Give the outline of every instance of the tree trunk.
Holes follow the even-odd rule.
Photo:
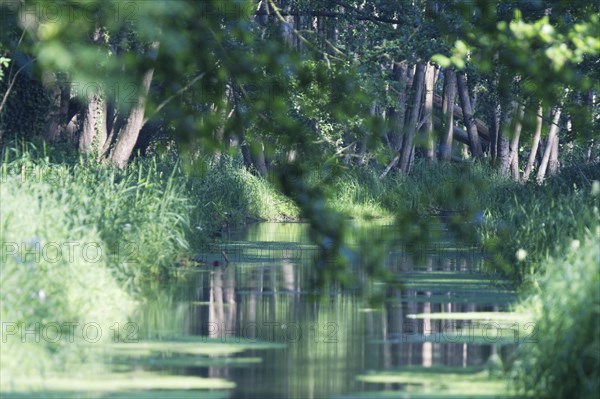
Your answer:
[[[466,78],[463,72],[457,72],[457,86],[463,114],[463,120],[469,137],[471,153],[480,160],[483,156],[483,152],[481,146],[477,129],[473,116],[473,112],[467,86]]]
[[[558,124],[560,120],[561,110],[559,107],[554,112],[550,129],[547,140],[546,148],[545,148],[544,152],[536,178],[538,183],[542,183],[545,177],[551,155],[553,144],[558,134],[559,129]]]
[[[98,160],[101,161],[107,160],[109,157],[110,151],[115,143],[119,131],[123,123],[122,119],[119,114],[116,106],[112,103],[108,103],[105,108],[106,116],[105,115],[106,129],[108,134],[107,138],[98,155]]]
[[[541,135],[543,120],[542,116],[543,110],[542,106],[540,105],[537,112],[537,118],[536,127],[532,141],[532,145],[528,160],[524,171],[522,177],[522,181],[528,181],[531,172],[536,158],[539,146]]]
[[[369,138],[369,132],[364,130],[363,136],[360,141],[357,156],[357,165],[365,165],[367,162],[367,154]],[[371,117],[376,117],[378,114],[378,108],[377,104],[373,101],[370,112]]]
[[[136,103],[129,113],[125,123],[120,131],[114,147],[110,156],[110,162],[120,168],[125,168],[132,153],[144,121],[144,115],[146,102],[153,76],[154,70],[152,66],[143,76],[140,95]],[[151,44],[149,51],[151,59],[155,60],[158,52],[159,45],[158,41]]]
[[[483,121],[474,117],[473,120],[478,132],[480,141],[483,140],[489,141],[490,137],[489,129]],[[444,101],[443,96],[437,95],[439,94],[434,94],[433,103],[436,108],[443,110],[443,103]],[[454,119],[463,119],[463,114],[462,108],[456,103],[453,108],[454,115]]]
[[[491,113],[491,117],[492,125],[490,131],[490,158],[493,164],[496,162],[498,154],[498,138],[500,131],[500,121],[501,111],[499,103],[496,103],[493,108]]]
[[[454,119],[454,114],[453,110],[456,93],[456,73],[451,69],[446,69],[444,77],[444,97],[443,102],[444,126],[444,134],[440,148],[440,159],[443,161],[451,161],[453,137]]]
[[[596,146],[594,139],[590,139],[587,147],[586,154],[586,161],[587,163],[591,163],[594,159],[595,158],[594,153],[594,149]]]
[[[295,49],[296,47],[296,36],[294,30],[294,17],[290,15],[284,15],[280,26],[281,32],[282,37],[285,42],[290,48]],[[282,1],[279,6],[284,12],[288,13],[290,10],[288,1]],[[320,22],[321,18],[317,17]]]
[[[47,117],[47,126],[45,135],[45,139],[50,142],[53,142],[62,139],[68,122],[68,114],[70,99],[70,87],[69,83],[62,81],[62,74],[56,74],[53,81],[49,82],[52,86],[50,90],[50,97],[51,103],[50,110]]]
[[[419,117],[423,93],[423,87],[425,71],[425,64],[417,64],[413,85],[413,90],[412,107],[410,116],[404,137],[401,155],[399,163],[401,171],[407,174],[410,173],[412,152],[414,151],[414,146],[413,142],[416,129],[419,122]]]
[[[501,123],[498,130],[497,145],[497,159],[499,162],[499,169],[501,174],[506,175],[510,172],[510,153],[509,134],[511,123],[511,110],[507,109],[502,111]]]
[[[394,78],[399,84],[399,88],[397,94],[397,103],[394,114],[393,122],[393,131],[390,140],[393,151],[400,151],[402,147],[403,131],[405,121],[408,87],[407,89],[408,75],[408,66],[404,63],[395,63],[393,68]]]
[[[262,141],[261,141],[256,144],[251,146],[250,151],[250,155],[254,166],[258,173],[263,177],[267,177],[268,173],[264,151],[264,145]]]
[[[436,160],[435,151],[434,126],[433,123],[433,99],[435,79],[435,66],[430,63],[427,66],[425,78],[425,93],[424,106],[425,128],[426,152],[427,159],[433,162]]]
[[[524,106],[518,106],[517,115],[512,139],[511,140],[509,148],[509,164],[511,173],[513,177],[516,181],[520,181],[519,172],[519,141],[522,128],[522,121],[524,114]]]
[[[471,146],[466,144],[462,144],[460,145],[461,153],[461,157],[464,161],[465,160],[469,159],[469,146]]]
[[[95,151],[100,152],[104,146],[107,139],[106,120],[106,107],[104,101],[101,99],[100,94],[94,94],[88,101],[82,113],[82,132],[79,139],[79,149],[84,155]]]
[[[242,130],[240,134],[240,143],[241,143],[240,147],[243,160],[245,167],[249,170],[251,169],[253,164],[251,154],[250,147],[245,137],[243,130]]]
[[[553,175],[557,174],[559,169],[559,162],[558,157],[560,136],[559,136],[558,131],[552,143],[552,146],[548,166],[548,174]]]
[[[235,101],[231,84],[226,84],[223,98],[218,105],[215,106],[213,112],[218,113],[219,115],[219,125],[215,130],[214,135],[215,141],[219,144],[213,153],[213,159],[216,165],[222,161],[222,149],[226,149],[229,145],[229,137],[226,137],[226,126],[229,120],[235,111]]]

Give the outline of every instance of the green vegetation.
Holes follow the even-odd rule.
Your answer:
[[[599,301],[600,179],[600,5],[584,1],[477,1],[239,0],[217,1],[24,0],[0,2],[0,323],[2,327],[2,391],[46,384],[66,396],[82,390],[58,375],[43,381],[49,370],[66,371],[86,362],[98,367],[97,377],[81,376],[97,397],[146,387],[178,394],[180,386],[206,390],[218,397],[235,385],[227,379],[164,375],[149,387],[154,372],[132,373],[134,366],[166,355],[174,368],[225,367],[242,353],[262,346],[203,345],[174,339],[201,333],[195,321],[235,321],[239,289],[277,297],[279,287],[264,288],[280,277],[287,294],[351,295],[371,300],[369,310],[404,306],[401,291],[411,291],[412,318],[430,321],[493,319],[509,322],[532,316],[537,338],[504,355],[502,370],[465,375],[435,368],[435,378],[421,370],[363,376],[359,381],[425,387],[417,396],[445,390],[447,395],[462,395],[469,385],[479,392],[503,387],[502,372],[518,394],[540,397],[591,397],[600,387]],[[145,342],[119,345],[117,358],[130,350],[140,357],[119,364],[123,371],[110,386],[103,384],[112,374],[76,330],[38,343],[37,326],[68,322],[83,326],[95,323],[103,332],[127,324],[136,319],[136,330],[124,332]],[[226,242],[230,230],[259,221],[304,221],[309,229],[263,250],[267,243]],[[457,263],[468,250],[485,257],[486,275],[467,273]],[[447,264],[437,271],[427,253],[432,243],[444,244]],[[461,316],[430,309],[438,303],[466,307]],[[278,298],[266,313],[273,315],[296,306]],[[487,310],[473,311],[478,305],[513,310],[494,319]],[[357,221],[394,220],[394,226],[361,226]],[[119,332],[97,336],[106,351]],[[189,271],[206,274],[201,286],[193,286]],[[227,268],[236,262],[250,264],[251,274]],[[249,307],[249,321],[258,314],[257,296],[252,296]],[[468,294],[447,302],[458,286]],[[423,364],[432,365],[432,355],[423,348]],[[330,384],[340,389],[349,381],[341,378]],[[390,367],[391,349],[386,346],[385,365]],[[407,255],[401,266],[387,261]],[[240,365],[256,361],[256,357],[239,358]],[[271,254],[277,253],[282,262],[275,266]]]
[[[571,241],[570,246],[557,255],[543,260],[545,271],[536,278],[535,289],[531,290],[530,296],[520,305],[525,311],[535,314],[535,340],[520,347],[512,371],[515,377],[516,385],[521,391],[534,397],[562,398],[569,396],[581,398],[595,398],[600,387],[600,260],[600,233],[596,231]]]
[[[496,264],[509,274],[520,280],[536,279],[536,273],[545,271],[545,260],[549,255],[559,256],[568,251],[573,239],[581,240],[590,233],[594,234],[599,221],[598,206],[598,183],[600,179],[600,164],[582,166],[578,165],[565,168],[560,174],[549,179],[543,187],[533,184],[505,186],[494,194],[492,205],[487,209],[485,223],[482,229],[482,239],[490,253],[494,254]],[[522,259],[518,259],[518,250],[526,251],[521,253]]]
[[[428,368],[415,367],[375,373],[358,376],[359,380],[371,383],[388,384],[392,383],[401,384],[407,387],[403,394],[411,398],[421,398],[425,397],[446,398],[460,397],[471,398],[502,398],[519,397],[513,393],[508,392],[504,381],[490,370],[479,368],[456,369],[444,367],[434,367]],[[356,396],[367,398],[371,396]]]

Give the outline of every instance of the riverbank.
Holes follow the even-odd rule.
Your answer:
[[[202,173],[193,173],[180,158],[165,156],[136,160],[124,171],[99,165],[64,150],[23,143],[4,152],[1,179],[2,291],[0,305],[3,325],[17,326],[28,321],[96,323],[107,332],[114,323],[125,323],[149,284],[169,278],[171,267],[182,263],[223,228],[260,220],[298,220],[301,211],[272,184],[246,170],[240,161],[224,158],[217,165],[205,161]],[[597,165],[567,168],[541,186],[534,183],[519,184],[497,175],[492,169],[474,163],[420,167],[410,176],[390,175],[381,180],[376,171],[365,168],[348,168],[334,174],[308,176],[308,185],[324,187],[327,207],[348,217],[364,219],[401,215],[406,224],[435,213],[459,233],[475,234],[492,259],[492,265],[521,284],[522,300],[515,308],[534,315],[538,340],[522,346],[506,371],[523,392],[544,397],[560,391],[556,384],[568,377],[572,384],[564,388],[585,397],[596,390],[600,369],[598,354],[600,332],[599,223],[600,169]],[[9,344],[3,345],[2,370],[36,370],[51,367],[51,355],[60,352],[52,342]]]

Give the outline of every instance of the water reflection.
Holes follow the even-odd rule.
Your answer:
[[[310,276],[310,263],[315,251],[308,241],[306,225],[297,223],[264,223],[251,226],[246,232],[232,232],[202,255],[212,265],[211,259],[229,258],[230,262],[194,274],[190,281],[195,288],[191,297],[187,298],[190,310],[186,313],[184,334],[208,336],[228,343],[241,339],[266,341],[286,344],[282,349],[248,352],[243,355],[261,357],[263,361],[250,367],[231,367],[220,365],[187,370],[195,375],[224,378],[237,383],[232,398],[324,398],[357,391],[388,389],[393,385],[374,385],[358,381],[355,376],[371,369],[378,370],[410,365],[429,367],[439,365],[463,367],[484,364],[491,354],[503,349],[495,345],[472,341],[457,342],[444,335],[473,326],[469,323],[450,320],[412,319],[408,315],[439,312],[452,313],[500,310],[515,298],[510,288],[498,285],[494,277],[483,273],[483,255],[475,249],[458,247],[442,235],[434,247],[427,248],[421,261],[417,262],[403,250],[397,237],[387,234],[388,254],[385,260],[386,266],[407,283],[401,288],[387,288],[384,308],[376,310],[365,308],[364,298],[356,291],[333,292],[318,302],[310,301],[306,293]],[[375,284],[360,275],[363,284]],[[383,225],[376,231],[385,231],[390,227]]]

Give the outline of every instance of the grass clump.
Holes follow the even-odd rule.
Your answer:
[[[0,210],[2,217],[0,228],[1,243],[0,321],[3,327],[3,339],[0,365],[3,380],[9,380],[17,375],[48,372],[63,364],[64,358],[83,337],[83,326],[93,323],[105,332],[103,340],[111,338],[107,333],[112,324],[125,322],[134,304],[133,298],[118,281],[110,265],[108,248],[97,227],[87,223],[84,210],[75,205],[73,194],[59,182],[52,184],[42,179],[22,181],[20,176],[10,176],[3,174],[0,189]],[[73,331],[64,323],[78,323]],[[96,331],[90,330],[91,339],[95,339]],[[50,356],[59,353],[65,356]],[[58,364],[55,359],[62,359]]]
[[[521,306],[525,311],[535,315],[535,336],[530,341],[521,345],[518,349],[517,358],[513,368],[516,385],[524,394],[542,398],[596,398],[600,387],[600,236],[596,233],[588,234],[582,242],[574,240],[564,256],[545,259],[545,271],[531,295]]]
[[[126,171],[49,150],[40,149],[30,144],[25,148],[19,149],[13,148],[5,152],[2,167],[2,178],[11,201],[3,201],[3,208],[10,202],[14,204],[13,212],[27,212],[23,205],[31,197],[36,198],[40,206],[41,218],[29,221],[39,236],[53,230],[50,221],[54,217],[61,218],[64,232],[47,237],[54,240],[70,237],[71,232],[90,230],[99,237],[100,251],[117,278],[128,283],[131,288],[144,280],[160,278],[188,246],[186,235],[189,229],[190,202],[185,194],[185,181],[181,175],[179,166],[174,162],[154,159],[135,161]],[[22,235],[26,226],[8,226],[10,230]],[[6,217],[8,223],[15,222],[14,218]]]
[[[584,168],[575,166],[565,169],[558,175],[551,178],[542,186],[534,182],[496,187],[490,196],[490,200],[486,208],[484,222],[480,229],[482,243],[491,255],[494,265],[521,282],[530,282],[536,279],[536,272],[544,272],[545,259],[550,256],[562,254],[573,238],[582,238],[587,232],[592,231],[598,220],[598,199],[593,192],[593,181],[600,181],[600,168],[596,164]]]
[[[249,172],[242,164],[231,159],[225,159],[217,164],[206,163],[203,173],[187,176],[186,190],[194,205],[191,215],[192,223],[197,235],[202,236],[228,226],[242,225],[252,221],[264,220],[279,221],[294,219],[298,217],[299,211],[293,202],[284,196],[267,181]]]
[[[135,308],[146,283],[162,279],[181,253],[188,248],[186,234],[188,224],[189,202],[182,192],[185,183],[177,175],[178,166],[150,161],[138,161],[125,171],[92,163],[61,150],[39,148],[28,142],[18,147],[7,147],[2,157],[0,180],[0,258],[0,312],[2,325],[7,327],[3,338],[1,362],[2,378],[9,380],[20,375],[37,374],[66,367],[82,355],[77,348],[79,344],[108,341],[113,338],[112,326],[125,324]],[[25,330],[31,331],[23,337]]]
[[[364,220],[383,217],[388,217],[392,215],[391,210],[386,208],[385,199],[386,194],[394,189],[391,180],[380,180],[373,169],[355,167],[343,170],[338,174],[333,177],[327,177],[319,179],[315,179],[314,184],[323,186],[327,185],[327,190],[328,198],[327,202],[332,211],[337,212],[349,218]]]

